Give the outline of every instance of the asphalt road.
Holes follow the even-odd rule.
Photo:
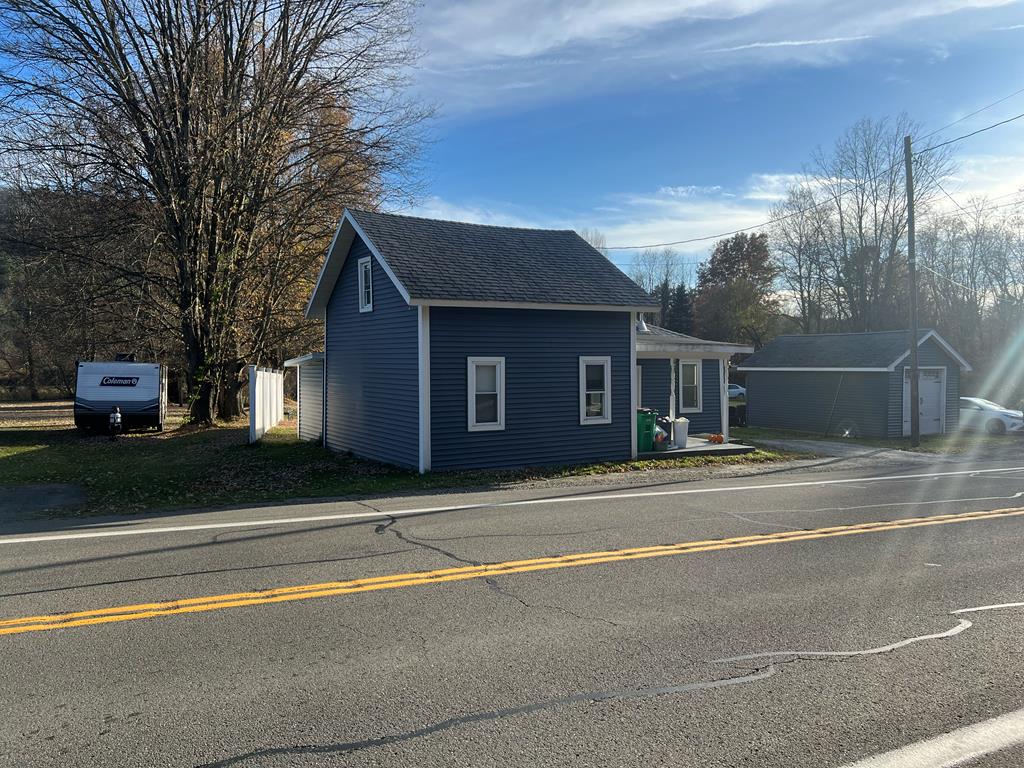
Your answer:
[[[1024,509],[1023,461],[1001,465],[921,465],[783,472],[687,483],[652,481],[623,488],[545,489],[246,509],[138,520],[48,524],[0,536],[0,764],[14,766],[751,766],[847,766],[899,748],[918,750],[860,765],[936,766],[975,736],[974,766],[1021,766],[1024,757],[1024,605],[987,609],[992,605],[1024,602],[1024,515],[963,513]]]

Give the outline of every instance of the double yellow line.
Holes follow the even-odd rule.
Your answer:
[[[267,604],[466,580],[666,556],[680,555],[906,529],[920,527],[1020,516],[1024,515],[1024,507],[998,510],[950,514],[746,536],[537,558],[474,566],[459,567],[343,581],[338,581],[124,606],[57,614],[0,620],[0,635],[42,631]]]

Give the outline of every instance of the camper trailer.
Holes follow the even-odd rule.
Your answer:
[[[107,430],[112,409],[118,407],[122,415],[122,425],[125,430],[143,427],[150,427],[162,430],[166,415],[167,401],[167,374],[164,366],[154,363],[112,361],[108,362],[78,362],[74,407],[75,425],[81,429]]]

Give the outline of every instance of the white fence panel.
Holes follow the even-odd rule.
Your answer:
[[[277,425],[283,419],[284,411],[283,371],[249,366],[249,443],[259,441],[267,431]]]

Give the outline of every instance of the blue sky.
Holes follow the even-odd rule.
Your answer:
[[[416,75],[416,91],[439,108],[423,158],[424,194],[414,213],[490,223],[601,229],[611,245],[657,242],[710,234],[758,223],[817,145],[828,147],[845,128],[862,116],[879,118],[905,111],[930,131],[1024,86],[1024,3],[995,0],[859,0],[855,2],[640,0],[616,3],[593,0],[479,0],[463,2],[428,1],[419,12],[418,34],[423,57]],[[959,169],[945,186],[964,201],[973,195],[997,195],[1024,186],[1024,120],[963,143],[958,150]],[[1023,94],[950,129],[950,137],[1024,111]],[[690,248],[697,259],[709,246]]]

